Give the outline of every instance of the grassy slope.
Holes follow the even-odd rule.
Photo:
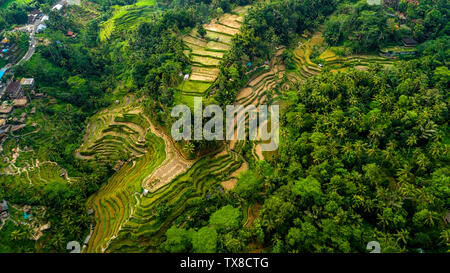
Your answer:
[[[138,0],[136,4],[132,5],[122,6],[115,6],[115,8],[113,16],[101,25],[100,36],[100,41],[106,41],[112,35],[116,32],[120,32],[122,30],[127,30],[137,26],[139,22],[149,21],[151,13],[155,12],[156,0]]]
[[[119,6],[115,6],[115,10],[113,16],[108,20],[101,25],[100,38],[101,41],[106,41],[112,35],[116,32],[123,30],[127,30],[132,28],[136,26],[140,22],[146,21],[150,20],[150,14],[154,12],[156,4],[156,0],[139,0],[135,5]]]
[[[208,90],[211,88],[219,73],[218,66],[224,55],[231,47],[231,41],[233,36],[237,33],[248,7],[240,7],[233,10],[232,14],[227,13],[219,18],[213,20],[204,26],[207,32],[205,39],[200,37],[195,29],[189,34],[183,37],[187,50],[184,52],[191,57],[193,72],[190,79],[181,83],[177,88],[178,92],[174,95],[176,103],[185,104],[192,108],[193,106],[193,100],[195,96],[204,97]],[[196,72],[193,68],[197,68]]]

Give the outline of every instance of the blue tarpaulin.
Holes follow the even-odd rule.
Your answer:
[[[4,53],[8,51],[8,49],[3,49],[2,52]]]
[[[6,72],[2,69],[0,69],[0,80],[1,80],[3,76],[5,73]]]

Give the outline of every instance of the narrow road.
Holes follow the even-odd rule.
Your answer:
[[[31,30],[30,37],[29,41],[30,41],[28,50],[24,56],[17,64],[19,64],[25,61],[27,61],[31,58],[35,51],[35,48],[37,43],[35,35],[36,33],[37,26],[41,24],[42,23],[42,19],[45,15],[43,14],[42,18],[35,21],[31,26]],[[64,5],[64,0],[60,0],[62,1],[56,2],[54,6],[58,4]]]
[[[27,61],[31,58],[35,51],[35,48],[37,43],[35,35],[36,31],[38,25],[41,24],[41,19],[37,19],[32,25],[31,34],[30,32],[29,46],[28,50],[21,60],[17,63],[17,65],[23,63],[21,62]]]

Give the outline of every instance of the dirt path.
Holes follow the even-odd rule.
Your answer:
[[[254,204],[249,206],[248,209],[248,216],[247,220],[245,224],[246,227],[249,227],[253,225],[253,223],[258,216],[262,207],[262,205],[258,203],[256,203]]]
[[[162,130],[158,130],[153,124],[148,117],[144,115],[146,119],[150,125],[150,129],[152,133],[164,140],[165,146],[166,157],[159,167],[158,167],[148,176],[144,180],[142,186],[151,192],[154,192],[168,183],[174,178],[178,175],[184,172],[191,167],[195,160],[189,160],[185,159],[183,155],[179,152],[174,143],[171,137],[165,134]]]

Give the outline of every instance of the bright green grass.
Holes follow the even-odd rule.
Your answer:
[[[181,90],[185,92],[197,93],[201,93],[202,94],[208,90],[208,89],[211,85],[211,83],[209,82],[191,81],[189,79],[188,81],[184,81],[177,87]]]
[[[177,87],[177,91],[174,95],[174,99],[176,104],[183,104],[189,106],[192,110],[194,106],[194,97],[201,97],[205,100],[204,96],[206,91],[212,86],[212,82],[207,82],[193,81],[187,80],[189,81],[184,81]]]
[[[119,32],[122,30],[127,30],[137,26],[139,22],[149,21],[150,14],[155,11],[156,0],[139,0],[136,4],[132,5],[122,6],[115,6],[115,10],[112,17],[102,24],[102,28],[100,32],[100,40],[103,41],[109,39],[114,32]]]

